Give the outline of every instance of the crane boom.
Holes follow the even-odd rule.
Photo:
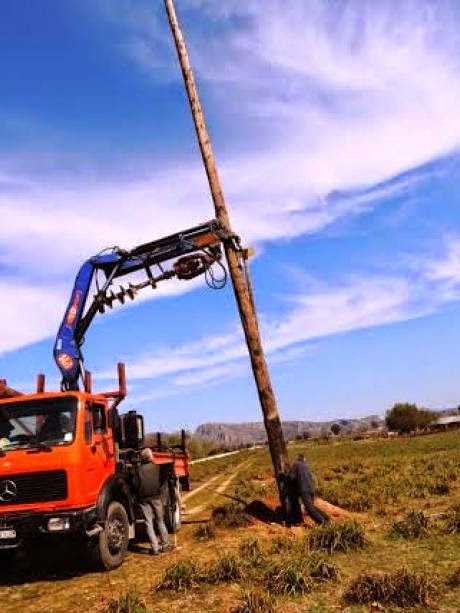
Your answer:
[[[57,335],[54,348],[54,357],[62,376],[61,388],[67,390],[79,390],[78,379],[84,375],[82,347],[85,334],[97,313],[104,313],[107,307],[111,309],[114,302],[124,303],[126,298],[134,299],[139,290],[145,287],[156,288],[158,282],[174,277],[187,280],[207,272],[211,266],[221,258],[221,242],[230,237],[218,221],[212,220],[194,227],[136,247],[128,252],[117,247],[103,252],[87,260],[81,267],[77,275],[69,302]],[[122,287],[116,294],[111,288],[115,279],[143,270],[147,278],[142,282]],[[96,280],[96,292],[91,303],[85,312],[91,285]],[[177,258],[170,268],[165,270],[161,263]],[[155,275],[152,269],[156,265],[160,274]],[[99,272],[104,278],[101,287],[99,281]]]

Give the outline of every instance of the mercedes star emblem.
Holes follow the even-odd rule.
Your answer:
[[[9,480],[5,480],[0,482],[0,501],[5,502],[10,502],[16,498],[17,494],[17,486],[13,481]]]

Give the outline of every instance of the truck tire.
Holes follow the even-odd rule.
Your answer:
[[[0,551],[0,566],[5,566],[14,563],[16,559],[17,555],[17,550],[15,549],[3,549],[1,550]]]
[[[129,522],[127,513],[123,505],[118,502],[114,501],[108,504],[106,519],[104,529],[95,538],[95,540],[90,542],[90,553],[93,563],[98,569],[107,570],[111,570],[116,568],[121,565],[125,556],[129,542]]]
[[[178,482],[175,488],[169,488],[166,500],[165,517],[165,522],[169,533],[174,534],[178,532],[181,527],[181,522],[182,518],[181,511],[181,505],[180,486]],[[172,496],[175,498],[175,509],[173,509]]]

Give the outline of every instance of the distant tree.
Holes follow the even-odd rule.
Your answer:
[[[371,422],[371,426],[373,429],[377,429],[380,425],[380,422],[377,420],[372,420]]]
[[[334,435],[338,436],[341,431],[341,427],[339,424],[335,423],[331,426],[331,431]]]
[[[308,430],[304,430],[302,434],[302,438],[305,440],[307,440],[311,438],[311,434]]]
[[[416,404],[408,403],[397,403],[387,412],[385,420],[389,430],[396,431],[402,433],[406,433],[425,427],[435,419],[435,416],[433,412],[423,409],[419,409]]]

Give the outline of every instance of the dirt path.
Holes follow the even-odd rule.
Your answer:
[[[237,466],[230,474],[226,473],[212,477],[212,478],[191,492],[186,499],[184,495],[185,500],[189,499],[191,495],[205,489],[210,492],[205,501],[185,511],[185,520],[189,517],[196,516],[202,512],[209,510],[210,506],[214,503],[219,496],[223,495],[242,469],[247,467],[247,466],[251,461],[251,459],[247,459]],[[216,486],[215,487],[215,482],[226,475],[228,477]]]
[[[220,475],[216,475],[203,484],[201,485],[189,492],[182,494],[182,500],[185,501],[187,500],[204,489],[209,487],[212,483],[218,479]]]

